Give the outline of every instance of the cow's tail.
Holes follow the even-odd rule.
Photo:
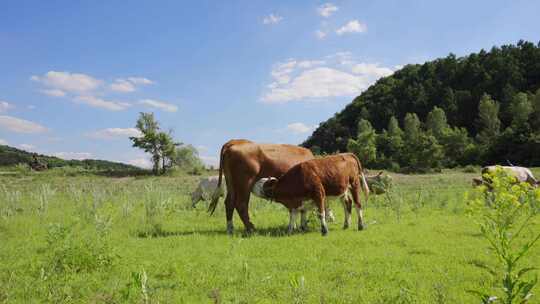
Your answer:
[[[352,153],[350,154],[353,156],[357,163],[360,176],[362,184],[362,188],[365,195],[366,201],[368,200],[370,191],[369,192],[369,187],[367,183],[363,169],[360,161],[356,155]]]
[[[208,212],[212,215],[213,215],[219,201],[219,199],[222,193],[221,188],[223,172],[223,157],[224,151],[226,147],[226,144],[224,144],[221,149],[220,154],[219,173],[218,178],[218,182],[217,186],[212,195],[211,201],[208,208]]]

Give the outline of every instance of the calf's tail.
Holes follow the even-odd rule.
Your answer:
[[[366,180],[361,163],[357,156],[355,154],[351,153],[357,163],[360,176],[360,177],[362,181],[362,188],[365,195],[366,201],[368,200],[370,191],[369,192],[369,187]]]

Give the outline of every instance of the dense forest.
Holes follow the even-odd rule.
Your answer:
[[[40,162],[47,164],[48,168],[61,167],[81,167],[86,169],[99,170],[141,170],[134,166],[121,163],[102,160],[84,159],[86,160],[66,160],[56,157],[37,154],[37,157]],[[21,163],[28,164],[32,162],[34,153],[32,153],[5,145],[0,145],[0,166],[12,166]]]
[[[392,75],[380,79],[333,117],[322,123],[302,145],[320,154],[349,151],[355,152],[368,166],[398,170],[406,168],[415,171],[429,168],[462,166],[472,164],[480,165],[511,162],[515,164],[540,166],[540,43],[536,44],[520,40],[516,45],[506,45],[459,58],[452,55],[422,64],[407,65]]]

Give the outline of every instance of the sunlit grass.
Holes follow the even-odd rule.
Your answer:
[[[45,302],[104,303],[199,303],[219,302],[228,303],[470,303],[475,299],[465,291],[495,284],[478,265],[494,263],[474,221],[465,214],[464,192],[470,189],[470,179],[477,174],[448,171],[441,174],[419,175],[394,175],[395,186],[390,197],[372,196],[366,207],[367,230],[360,232],[354,229],[342,230],[343,210],[338,202],[331,202],[338,221],[330,224],[329,237],[321,237],[316,217],[310,217],[310,232],[287,235],[288,212],[281,205],[252,198],[250,212],[258,232],[245,238],[241,220],[235,215],[235,235],[230,237],[225,234],[225,218],[222,201],[213,217],[207,215],[204,202],[192,210],[189,194],[195,188],[198,177],[183,175],[172,177],[132,177],[116,178],[88,175],[72,176],[53,172],[0,177],[0,294],[0,302],[13,303]],[[534,248],[527,264],[538,265],[540,250]]]

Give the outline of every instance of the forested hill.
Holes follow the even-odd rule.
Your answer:
[[[408,65],[390,76],[381,79],[356,98],[340,112],[321,124],[302,145],[311,149],[315,152],[328,153],[347,150],[349,139],[355,139],[358,134],[358,124],[363,119],[368,121],[379,136],[388,127],[391,117],[395,117],[403,129],[407,113],[415,113],[421,122],[421,130],[428,131],[424,123],[430,111],[437,107],[443,110],[449,127],[463,127],[474,144],[489,144],[489,147],[484,147],[460,163],[484,163],[509,158],[517,163],[540,164],[539,148],[540,140],[540,43],[536,45],[530,42],[521,41],[514,45],[506,45],[499,47],[494,47],[489,51],[482,50],[464,57],[452,55],[422,64]],[[498,112],[493,119],[500,120],[499,125],[491,126],[493,133],[489,140],[479,141],[477,136],[489,122],[479,119],[479,104],[483,97],[495,102],[491,114]],[[536,155],[532,155],[531,149],[536,149]],[[377,148],[381,147],[377,140]]]
[[[121,163],[102,160],[84,159],[86,160],[66,160],[56,157],[37,154],[38,161],[47,164],[48,168],[69,166],[74,167],[82,167],[87,169],[100,170],[136,170],[140,169],[134,166]],[[0,145],[0,166],[12,166],[20,163],[29,164],[33,159],[33,153],[32,153],[5,145]]]

